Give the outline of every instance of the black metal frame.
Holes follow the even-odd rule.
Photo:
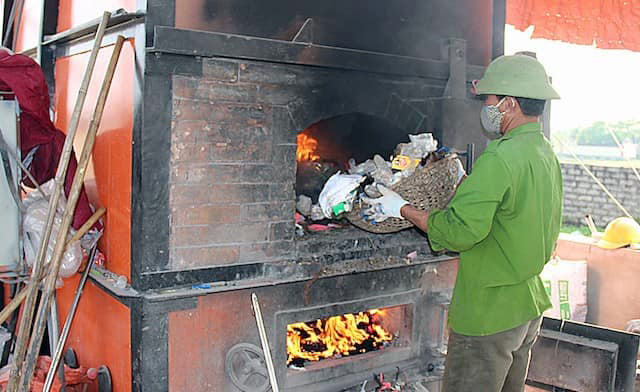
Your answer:
[[[2,44],[2,40],[4,39],[9,22],[10,12],[12,7],[15,0],[6,0],[3,2],[2,17],[2,25],[0,29],[0,45]],[[13,39],[11,31],[9,39]]]
[[[492,60],[504,54],[504,38],[506,18],[506,0],[503,1],[497,0],[493,2],[493,14],[492,37]]]
[[[424,77],[445,80],[449,79],[449,62],[344,48],[305,43],[212,32],[180,29],[164,26],[155,26],[154,45],[149,51],[155,52],[207,57],[223,57],[291,64],[316,66],[377,73]],[[481,77],[484,67],[480,66],[467,65],[467,73],[471,79]],[[184,42],[190,42],[187,47]]]
[[[634,390],[636,370],[636,362],[640,340],[638,334],[619,331],[600,326],[566,320],[560,320],[552,318],[544,317],[541,327],[541,331],[546,331],[558,332],[568,335],[573,335],[581,337],[614,343],[618,345],[618,352],[616,365],[615,386],[616,391],[630,392]]]

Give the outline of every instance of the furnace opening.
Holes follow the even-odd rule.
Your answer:
[[[382,350],[389,347],[400,347],[405,346],[409,343],[410,329],[412,318],[410,306],[405,305],[334,316],[303,322],[298,322],[287,325],[287,365],[291,367],[308,367],[317,362],[357,355]]]
[[[357,163],[361,163],[377,154],[388,159],[392,154],[397,144],[407,140],[407,133],[382,118],[360,113],[350,113],[329,118],[313,124],[298,134],[297,141],[296,197],[303,195],[309,197],[314,204],[318,202],[318,197],[326,181],[338,171],[347,172],[350,158]]]

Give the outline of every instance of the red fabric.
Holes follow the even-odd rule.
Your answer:
[[[40,67],[32,58],[19,54],[11,55],[4,51],[0,51],[0,91],[12,91],[18,100],[21,111],[20,118],[20,134],[21,150],[23,157],[37,145],[38,149],[30,166],[30,170],[36,181],[41,184],[55,177],[56,170],[60,159],[65,139],[64,133],[55,127],[49,117],[49,97],[48,88]],[[87,196],[83,187],[77,204],[72,225],[74,229],[78,229],[92,214]],[[68,197],[77,165],[76,157],[72,154],[67,171],[64,187],[65,193]],[[28,179],[23,177],[23,182],[29,186],[34,186]]]
[[[507,0],[507,8],[506,23],[512,25],[517,29],[524,30],[533,25],[534,29],[532,37],[559,40],[572,43],[590,45],[595,43],[597,47],[605,49],[627,49],[640,52],[640,0]]]

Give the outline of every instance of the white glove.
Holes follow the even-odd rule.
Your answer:
[[[373,221],[380,222],[389,217],[404,219],[401,214],[400,211],[403,206],[409,203],[405,200],[397,193],[381,185],[378,185],[378,189],[383,196],[376,198],[361,197],[361,200],[365,203],[371,205],[371,207],[363,211],[363,217],[366,221],[368,217]]]
[[[365,209],[361,209],[360,214],[364,221],[371,224],[376,224],[384,221],[390,217],[383,213],[382,208],[380,204],[375,204]]]

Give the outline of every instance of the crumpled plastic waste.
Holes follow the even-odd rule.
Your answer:
[[[330,177],[325,184],[319,196],[319,204],[325,217],[329,219],[338,214],[334,214],[334,207],[339,206],[342,202],[342,211],[350,212],[357,193],[356,190],[366,177],[361,175],[343,174],[339,172]]]
[[[409,135],[410,143],[403,143],[399,144],[396,151],[398,155],[403,155],[415,159],[420,159],[432,152],[437,150],[437,142],[431,133],[421,133],[423,134]]]
[[[98,229],[94,227],[81,237],[80,242],[82,249],[88,252],[91,249],[97,244],[98,240],[102,237],[103,231]]]
[[[325,219],[325,217],[322,209],[319,204],[314,204],[311,208],[311,212],[310,216],[311,220],[315,221],[319,221],[320,220]]]
[[[382,194],[379,190],[375,184],[367,184],[369,185],[365,185],[364,190],[365,193],[368,197],[373,198],[377,198],[382,196]]]
[[[297,211],[301,214],[305,216],[309,216],[311,214],[312,206],[312,199],[309,197],[305,195],[299,195],[297,200],[296,207]]]
[[[23,224],[24,246],[25,259],[28,265],[32,266],[40,246],[43,230],[46,223],[48,211],[48,201],[38,192],[30,192],[23,201]],[[59,273],[59,277],[66,278],[76,273],[82,261],[83,254],[80,242],[77,241],[69,246],[62,259]],[[62,219],[62,212],[66,203],[66,199],[61,195],[57,212],[55,216],[50,239],[46,253],[45,263],[48,264],[55,248],[55,242]],[[55,181],[51,180],[40,186],[47,196],[51,195]],[[67,237],[67,241],[71,238],[73,234],[72,228]],[[62,283],[58,282],[58,288]]]
[[[376,171],[377,167],[375,162],[371,159],[369,159],[360,164],[356,165],[355,161],[352,157],[349,161],[349,173],[351,174],[370,175]]]
[[[376,154],[373,159],[376,167],[376,170],[372,174],[373,179],[378,183],[387,186],[393,185],[394,181],[394,177],[393,172],[391,169],[391,164],[383,159],[381,156]]]

